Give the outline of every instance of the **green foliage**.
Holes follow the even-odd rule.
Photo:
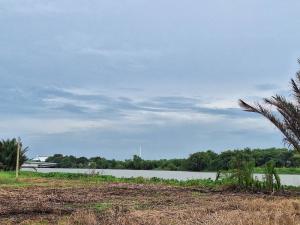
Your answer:
[[[300,174],[300,168],[290,167],[289,168],[283,167],[282,168],[276,167],[276,172],[279,174]],[[257,173],[264,174],[265,170],[264,166],[262,167],[257,167],[254,169],[254,173]]]
[[[61,154],[56,154],[48,158],[47,162],[57,163],[59,168],[80,168],[103,169],[124,169],[147,170],[161,170],[184,171],[222,171],[236,168],[239,165],[235,162],[238,158],[242,158],[246,161],[251,161],[255,168],[255,172],[265,173],[263,168],[268,161],[272,160],[277,168],[283,168],[278,170],[278,172],[286,172],[290,171],[294,173],[300,173],[300,169],[297,170],[292,168],[300,165],[300,155],[295,155],[290,151],[286,149],[271,148],[267,149],[251,149],[247,148],[240,150],[230,150],[222,152],[218,154],[210,150],[192,154],[186,159],[175,159],[145,160],[136,155],[131,159],[122,161],[118,160],[109,160],[102,157],[93,157],[89,159],[82,157],[77,158],[73,156],[65,156]]]
[[[113,206],[109,203],[104,203],[100,202],[102,203],[93,203],[89,205],[89,208],[96,210],[98,212],[104,211],[112,207]]]
[[[280,178],[277,172],[276,173],[275,164],[273,161],[268,161],[265,166],[264,181],[264,186],[267,190],[271,192],[275,190],[280,190],[281,186]]]
[[[0,143],[0,169],[7,170],[15,170],[16,166],[17,152],[17,141],[14,137],[14,139],[1,140]],[[24,163],[27,159],[25,154],[27,150],[27,148],[23,148],[22,142],[20,142],[20,166]]]
[[[254,167],[255,163],[251,158],[249,154],[244,154],[240,153],[233,158],[230,163],[232,168],[229,173],[227,171],[227,179],[231,180],[236,186],[239,189],[254,191],[267,191],[269,192],[278,191],[282,188],[279,175],[276,171],[275,167],[275,163],[272,161],[267,162],[264,169],[264,181],[255,180],[253,175],[254,171]],[[221,175],[222,174],[218,173],[216,180],[220,179]],[[226,180],[226,175],[225,178]]]
[[[194,171],[213,170],[215,169],[215,163],[218,156],[217,154],[209,150],[205,152],[198,152],[193,154],[187,159],[189,168],[187,169]]]
[[[252,189],[255,184],[255,180],[253,179],[254,165],[254,161],[249,158],[251,157],[247,154],[238,153],[231,161],[232,173],[232,179],[236,180],[237,182],[238,187],[244,189]]]
[[[29,185],[31,184],[15,179],[15,172],[13,171],[0,171],[0,186],[8,186],[19,187],[23,187]]]
[[[296,167],[300,167],[300,154],[294,154],[290,159],[291,164]]]

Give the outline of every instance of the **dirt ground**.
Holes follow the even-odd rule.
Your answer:
[[[258,195],[224,192],[225,193],[207,191],[195,188],[185,188],[156,185],[111,183],[88,185],[61,185],[55,182],[50,185],[25,187],[20,188],[4,187],[0,188],[0,224],[59,224],[63,225],[80,224],[84,225],[105,224],[109,225],[164,224],[176,224],[235,225],[241,224],[246,225],[289,225],[300,224],[300,202],[298,197]]]

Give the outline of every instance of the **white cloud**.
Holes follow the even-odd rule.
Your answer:
[[[230,131],[247,130],[255,132],[274,132],[275,129],[268,121],[261,117],[248,117],[249,113],[241,114],[237,113],[237,102],[227,98],[214,100],[207,102],[200,101],[200,98],[195,98],[179,96],[159,96],[151,98],[136,97],[115,97],[103,94],[100,90],[95,89],[71,87],[72,88],[53,88],[47,88],[45,92],[39,89],[38,93],[42,93],[42,104],[43,110],[38,111],[33,117],[26,114],[16,115],[15,119],[9,118],[0,120],[0,128],[2,132],[9,133],[17,132],[34,135],[49,134],[60,134],[64,133],[86,131],[96,129],[102,131],[116,131],[133,132],[142,131],[150,127],[159,129],[169,127],[190,125],[200,127],[205,127],[210,130],[217,130],[221,132]],[[51,114],[48,114],[48,109],[52,109]],[[76,114],[76,106],[78,109],[78,114]],[[53,113],[57,109],[57,114]],[[230,110],[235,110],[232,114]],[[73,109],[74,113],[70,114]]]
[[[50,108],[57,108],[62,107],[66,105],[74,105],[72,106],[83,108],[89,112],[97,112],[105,108],[104,106],[94,103],[89,102],[87,101],[72,99],[61,97],[52,97],[54,98],[49,98],[43,99],[43,102]]]
[[[99,90],[95,90],[90,88],[82,88],[73,87],[69,88],[63,88],[59,90],[61,90],[68,93],[75,95],[82,96],[94,96],[101,95],[101,92]]]
[[[140,124],[147,124],[168,125],[172,125],[180,123],[215,123],[223,119],[224,117],[225,116],[217,115],[213,115],[201,113],[191,112],[177,111],[159,112],[145,111],[142,110],[138,111],[134,111],[126,112],[124,119],[131,122],[131,123]]]
[[[221,109],[238,108],[238,106],[239,108],[237,99],[233,98],[234,99],[217,99],[209,102],[199,103],[196,105],[200,107],[205,107],[215,109]]]
[[[116,123],[111,121],[103,120],[87,120],[79,119],[57,118],[20,118],[18,119],[8,119],[0,121],[0,129],[6,133],[12,133],[16,132],[24,134],[30,134],[34,135],[45,134],[55,134],[71,132],[77,132],[82,130],[97,129],[101,129],[110,130],[116,128]]]
[[[129,111],[121,117],[117,119],[94,119],[72,118],[19,118],[0,120],[0,128],[2,135],[18,132],[16,135],[22,134],[31,135],[58,134],[85,131],[96,129],[102,131],[114,131],[133,132],[140,131],[147,128],[148,125],[152,126],[163,127],[168,127],[186,125],[188,124],[207,127],[210,126],[212,130],[228,130],[233,131],[242,129],[257,132],[269,133],[275,131],[275,128],[267,121],[262,118],[242,118],[236,119],[228,118],[225,116],[204,114],[189,112],[159,112],[137,111],[139,112]]]

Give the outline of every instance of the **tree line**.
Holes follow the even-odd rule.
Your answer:
[[[49,162],[56,163],[59,168],[81,168],[104,169],[124,169],[147,170],[162,170],[185,171],[214,171],[234,169],[236,166],[236,161],[241,158],[249,162],[253,163],[255,167],[263,167],[266,163],[271,162],[277,167],[300,167],[300,155],[296,154],[288,149],[282,148],[254,149],[247,148],[240,150],[228,150],[220,153],[216,153],[210,150],[197,152],[184,159],[171,159],[149,160],[145,160],[135,154],[132,159],[123,160],[110,160],[103,157],[90,157],[92,158],[70,156],[66,155],[58,154],[51,156],[45,161]]]

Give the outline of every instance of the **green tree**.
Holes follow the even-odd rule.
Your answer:
[[[136,169],[142,169],[143,165],[143,159],[140,157],[136,155],[134,155],[133,158],[133,168]]]
[[[211,170],[213,166],[212,166],[217,157],[217,154],[209,150],[205,152],[198,152],[190,155],[190,156],[188,159],[189,168],[194,171]]]
[[[0,162],[2,169],[7,170],[15,170],[16,167],[17,151],[18,146],[17,139],[13,138],[15,139],[9,139],[0,141]],[[22,142],[20,142],[20,158],[19,163],[20,167],[27,159],[25,153],[27,152],[28,148],[24,148]]]
[[[89,160],[85,157],[80,157],[76,159],[76,163],[78,168],[87,168],[89,164]]]
[[[291,166],[296,167],[300,167],[300,154],[294,154],[292,158],[291,159]]]

